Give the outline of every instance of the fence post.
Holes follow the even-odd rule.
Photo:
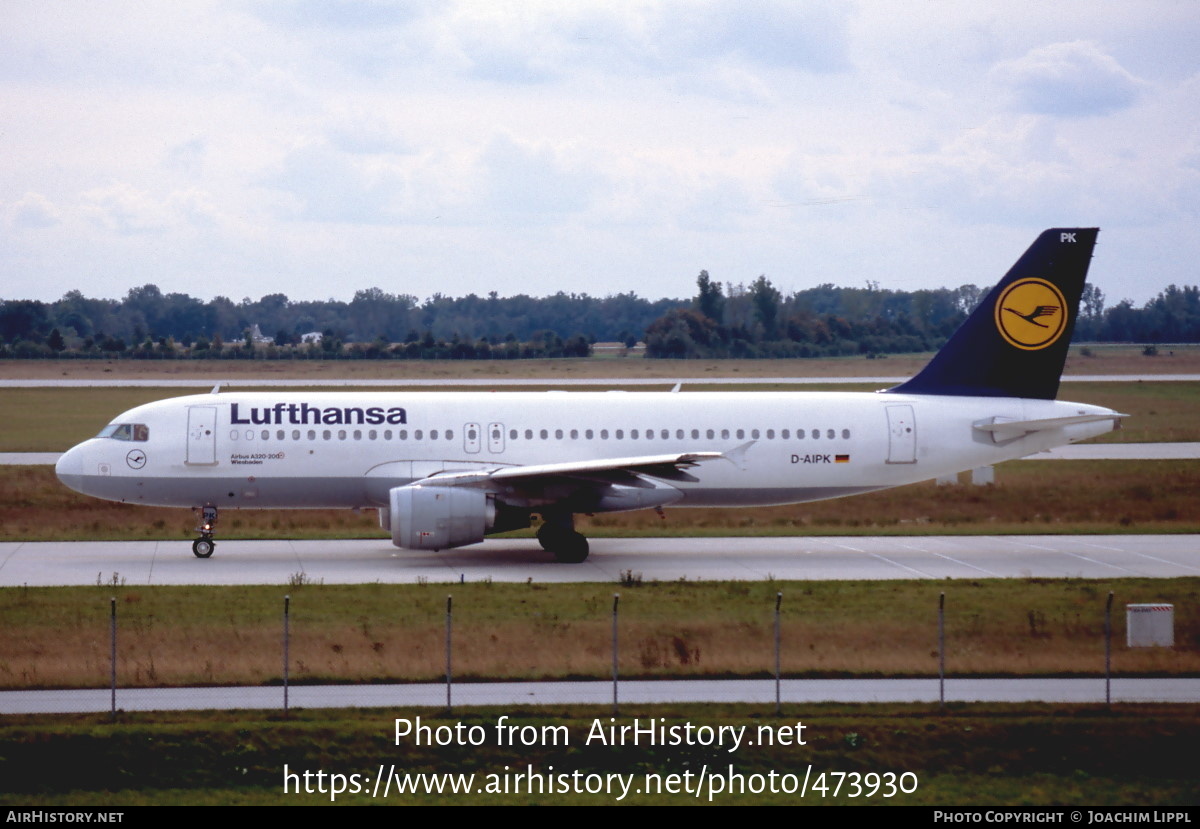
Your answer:
[[[116,688],[117,666],[117,626],[116,597],[110,597],[110,690],[111,694],[110,711],[111,720],[115,722],[116,718]]]
[[[1105,666],[1106,706],[1111,709],[1111,645],[1112,625],[1111,614],[1114,594],[1111,590],[1108,595],[1106,603],[1104,631],[1105,631]]]
[[[283,623],[282,641],[283,661],[282,669],[283,675],[283,712],[285,720],[289,714],[289,678],[290,620],[290,594],[284,596]]]
[[[938,643],[939,665],[939,708],[944,711],[945,703],[945,695],[944,691],[945,677],[945,636],[944,617],[945,593],[941,592],[939,597],[938,620]]]
[[[613,689],[613,716],[617,715],[618,710],[618,610],[620,594],[614,594],[613,598],[612,621],[612,667]]]
[[[452,713],[452,596],[448,595],[446,602],[445,633],[445,654],[446,676],[446,705],[447,713]]]
[[[775,607],[775,680],[775,716],[781,716],[781,609],[782,592],[777,592]]]

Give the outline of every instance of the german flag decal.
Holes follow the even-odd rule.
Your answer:
[[[850,458],[849,454],[839,454],[835,456],[835,463],[850,463]]]

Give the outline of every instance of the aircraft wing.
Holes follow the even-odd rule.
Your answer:
[[[1074,425],[1111,420],[1117,420],[1129,415],[1114,412],[1110,414],[1086,414],[1064,417],[1028,420],[1005,420],[997,418],[992,421],[981,421],[973,424],[974,428],[991,433],[994,440],[1000,441],[1023,436],[1030,433]]]
[[[673,454],[666,454],[518,466],[505,466],[492,469],[437,473],[417,483],[428,483],[443,486],[469,486],[490,483],[502,483],[506,485],[520,485],[556,479],[563,479],[589,483],[612,484],[649,488],[654,486],[642,479],[642,475],[668,480],[694,482],[699,480],[685,471],[703,462],[718,459],[727,459],[724,452],[688,452]]]

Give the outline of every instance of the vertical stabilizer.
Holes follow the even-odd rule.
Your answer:
[[[1044,231],[919,374],[889,391],[916,394],[1008,397],[1051,399],[1056,397],[1087,273],[1098,232],[1098,228],[1058,228]]]

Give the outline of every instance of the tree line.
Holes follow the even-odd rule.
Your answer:
[[[784,294],[764,275],[748,284],[720,283],[701,270],[693,298],[647,300],[630,293],[600,297],[578,294],[449,297],[437,294],[424,301],[374,288],[358,291],[350,301],[293,301],[281,292],[235,303],[224,296],[206,302],[182,293],[162,293],[153,283],[131,289],[123,299],[93,299],[73,290],[54,303],[17,299],[0,300],[0,357],[124,355],[143,358],[218,357],[453,359],[518,359],[534,357],[588,356],[593,342],[645,343],[648,358],[791,357],[918,352],[938,349],[987,292],[975,286],[909,291],[885,289],[873,282],[857,288],[828,284]],[[1140,308],[1127,300],[1108,308],[1100,289],[1087,285],[1076,324],[1076,342],[1200,343],[1200,287],[1171,285]]]
[[[970,284],[951,289],[904,291],[885,289],[870,281],[863,289],[826,284],[784,295],[763,275],[749,285],[718,284],[703,270],[697,280],[697,293],[690,305],[673,308],[652,323],[646,331],[646,356],[662,358],[745,358],[808,357],[923,352],[939,349],[989,291]],[[1073,338],[1077,342],[1200,343],[1200,288],[1170,286],[1140,309],[1127,300],[1107,309],[1102,290],[1090,284],[1084,288]]]

